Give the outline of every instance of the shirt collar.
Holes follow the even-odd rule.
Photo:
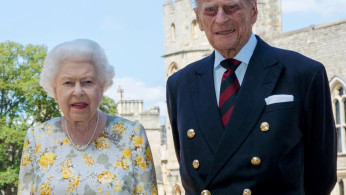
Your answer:
[[[257,40],[254,34],[252,32],[248,41],[240,51],[240,52],[233,58],[240,61],[243,63],[248,64],[252,55],[257,44]],[[215,54],[214,69],[217,68],[218,65],[220,65],[220,62],[225,59],[217,50],[215,50]]]

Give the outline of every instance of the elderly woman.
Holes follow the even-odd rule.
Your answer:
[[[90,40],[74,40],[74,41],[62,43],[49,52],[45,60],[40,83],[47,92],[49,96],[54,97],[60,108],[63,116],[53,119],[29,129],[26,134],[19,176],[19,194],[147,194],[157,194],[157,187],[152,156],[145,131],[141,125],[117,116],[109,115],[98,110],[104,92],[111,86],[114,73],[113,67],[109,65],[106,55],[98,44]]]

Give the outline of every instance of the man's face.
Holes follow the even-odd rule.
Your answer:
[[[226,58],[233,58],[247,42],[251,34],[252,26],[256,21],[257,17],[257,0],[198,0],[198,7],[194,9],[200,29],[205,32],[206,35],[211,46],[221,53]]]

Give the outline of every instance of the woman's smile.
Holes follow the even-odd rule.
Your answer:
[[[84,102],[78,102],[71,104],[72,107],[76,109],[80,109],[78,110],[84,109],[88,107],[88,104]]]

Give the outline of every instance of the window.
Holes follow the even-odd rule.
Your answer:
[[[345,97],[343,101],[344,109],[343,107],[344,113],[343,112],[344,115],[344,122],[346,122],[346,99]]]
[[[173,190],[173,194],[176,195],[181,195],[181,191],[179,186],[177,185],[176,185]]]
[[[173,23],[171,26],[171,39],[174,40],[176,39],[176,31],[175,26]]]
[[[346,153],[346,98],[345,89],[346,83],[342,81],[343,80],[337,77],[331,80],[331,93],[332,99],[333,105],[332,103],[333,108],[333,112],[335,119],[337,134],[338,148],[338,152],[341,153]],[[342,185],[344,185],[343,182]]]
[[[337,128],[337,137],[338,151],[340,154],[342,151],[342,142],[343,144],[342,137],[342,129],[341,128]]]
[[[177,70],[178,72],[178,67],[176,63],[174,62],[170,64],[172,65],[169,66],[168,72],[168,76],[170,76],[176,72]]]
[[[193,20],[192,25],[192,37],[195,38],[197,37],[199,29],[197,23],[197,21],[195,20]]]

